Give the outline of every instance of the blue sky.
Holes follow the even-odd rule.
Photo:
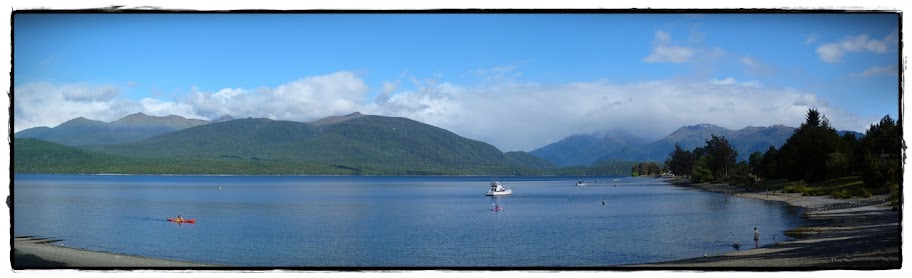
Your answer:
[[[444,128],[466,137],[491,143],[504,151],[531,150],[573,134],[621,128],[656,139],[683,125],[710,123],[733,129],[780,124],[799,126],[808,107],[820,109],[838,129],[862,131],[888,113],[895,119],[898,113],[898,15],[887,13],[789,14],[20,14],[14,16],[14,131],[37,126],[54,126],[78,116],[110,122],[135,111],[159,116],[174,114],[192,118],[213,119],[223,115],[305,121],[354,112],[406,117]]]

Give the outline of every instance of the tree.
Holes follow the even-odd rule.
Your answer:
[[[862,171],[862,167],[865,163],[864,162],[864,153],[863,146],[858,139],[852,132],[848,132],[841,137],[846,146],[844,154],[845,154],[849,162],[848,164],[847,175],[857,175],[856,173]]]
[[[641,162],[631,167],[631,176],[644,176],[655,175],[660,174],[661,169],[657,162]]]
[[[708,182],[715,180],[713,173],[708,166],[708,158],[704,156],[697,159],[693,166],[691,174],[691,182],[695,183]]]
[[[740,161],[734,165],[731,171],[728,181],[731,185],[753,185],[755,181],[753,177],[750,174],[750,167],[748,163],[744,161]]]
[[[892,183],[897,183],[900,179],[901,158],[900,153],[904,147],[899,134],[899,125],[889,115],[885,115],[878,124],[873,124],[866,132],[860,143],[864,152],[864,158],[865,165],[862,165],[862,177],[867,187],[874,188],[879,188]]]
[[[808,183],[823,181],[827,176],[827,167],[826,163],[830,154],[838,151],[843,153],[847,153],[847,146],[835,129],[831,127],[827,118],[819,113],[816,109],[809,109],[806,120],[792,136],[788,138],[780,150],[777,161],[779,169],[789,180],[804,180]]]
[[[763,165],[763,159],[764,155],[758,151],[755,151],[749,156],[748,163],[750,173],[756,176],[760,177],[764,177],[766,176]]]
[[[696,158],[692,152],[683,150],[677,142],[675,145],[675,150],[670,153],[669,157],[666,161],[666,164],[671,172],[676,175],[689,175],[692,171],[693,164]]]
[[[830,153],[825,163],[827,172],[827,179],[832,179],[844,177],[848,175],[849,163],[848,155],[847,157],[844,153],[838,152]]]
[[[761,162],[763,170],[762,170],[764,178],[783,177],[780,173],[777,162],[778,150],[774,146],[770,146],[766,152],[764,153],[762,162]]]
[[[712,135],[710,140],[706,141],[705,151],[707,159],[707,165],[715,177],[724,179],[728,177],[734,165],[735,165],[738,152],[734,150],[728,140],[724,137],[719,137]]]

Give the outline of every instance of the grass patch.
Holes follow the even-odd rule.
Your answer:
[[[811,228],[809,227],[799,227],[794,229],[790,230],[784,232],[785,235],[796,239],[804,239],[808,238],[812,235],[818,233]]]
[[[784,190],[786,186],[793,185],[795,182],[790,182],[786,179],[774,179],[764,180],[754,185],[755,188],[759,189],[780,190]]]
[[[824,196],[828,195],[838,199],[846,199],[854,197],[858,197],[867,198],[873,195],[871,191],[864,186],[864,182],[857,176],[851,176],[842,178],[829,180],[812,184],[806,184],[802,181],[787,183],[782,183],[782,191],[788,193],[800,193],[804,196]]]
[[[802,180],[795,182],[783,183],[782,187],[782,191],[786,193],[800,193],[803,195],[808,195],[808,193],[814,189],[807,186],[807,184]]]

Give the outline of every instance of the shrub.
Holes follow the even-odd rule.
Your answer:
[[[892,183],[889,185],[890,189],[890,198],[889,198],[891,205],[896,206],[899,204],[899,199],[901,194],[898,183]]]
[[[833,198],[840,199],[847,199],[852,197],[853,195],[848,190],[842,189],[844,190],[833,191],[832,194]]]
[[[858,196],[865,198],[869,198],[873,196],[872,192],[871,191],[863,187],[858,189]]]

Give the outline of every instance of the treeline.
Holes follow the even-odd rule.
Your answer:
[[[697,148],[692,151],[683,150],[677,144],[665,162],[665,166],[675,175],[690,175],[692,182],[727,182],[733,184],[753,184],[756,180],[785,178],[791,181],[802,181],[807,184],[850,176],[861,176],[864,183],[864,189],[884,193],[896,188],[901,181],[901,151],[904,147],[901,140],[899,123],[888,115],[882,118],[878,124],[872,124],[860,140],[850,133],[841,136],[830,124],[827,118],[815,109],[809,109],[806,120],[790,138],[778,149],[771,146],[765,153],[755,152],[751,154],[748,161],[735,162],[738,153],[731,146],[726,138],[713,136],[704,147]]]
[[[666,169],[660,168],[659,164],[655,162],[641,162],[632,166],[630,170],[631,176],[637,177],[638,176],[650,176],[659,175],[663,173],[663,172],[667,172],[667,167]]]

